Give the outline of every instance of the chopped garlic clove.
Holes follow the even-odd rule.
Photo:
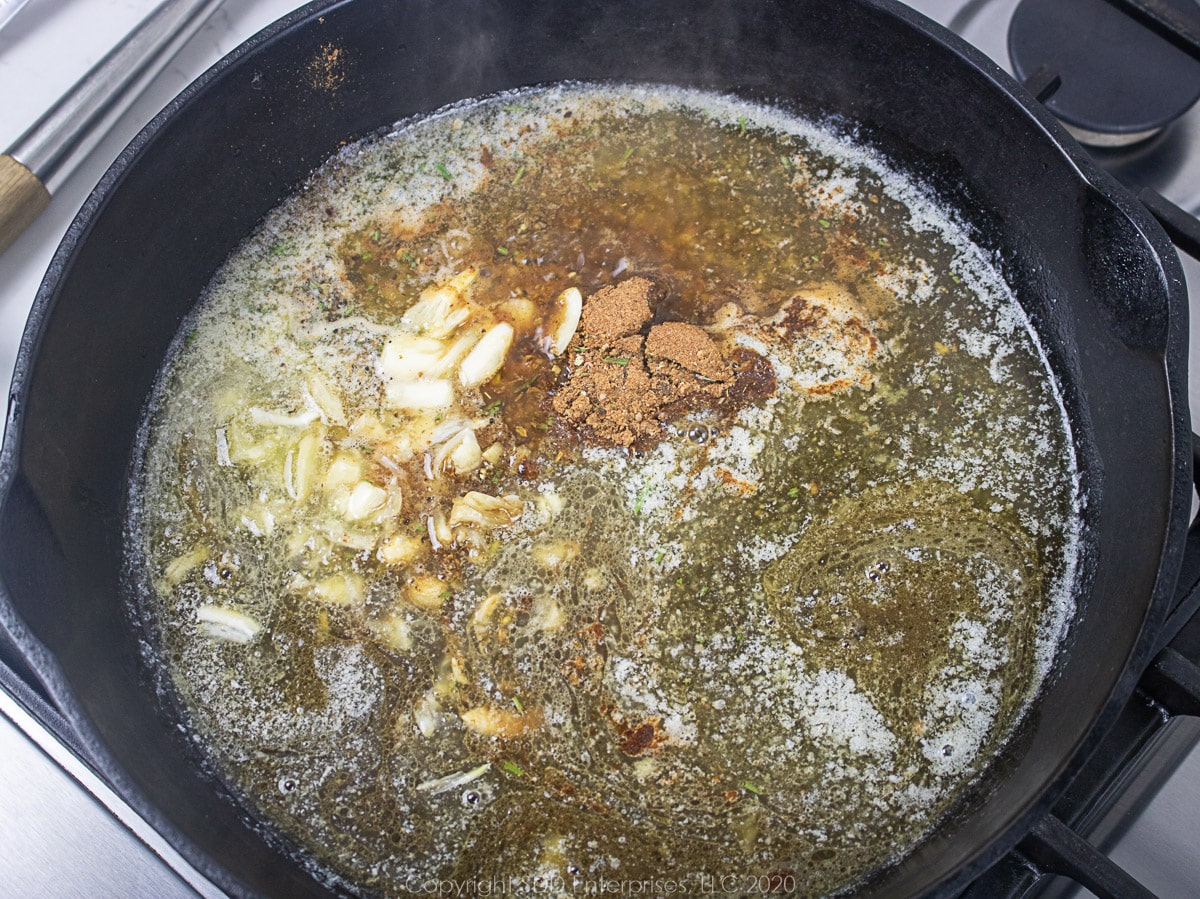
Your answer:
[[[367,481],[361,481],[351,490],[346,507],[346,518],[353,520],[364,519],[382,507],[388,498],[387,491]]]
[[[408,330],[437,338],[447,338],[470,317],[470,309],[466,303],[465,292],[479,275],[477,269],[470,268],[444,283],[426,288],[415,303],[402,315],[401,326]]]
[[[385,343],[376,364],[377,372],[382,380],[411,381],[420,379],[437,380],[449,374],[467,354],[479,339],[478,333],[473,329],[460,336],[453,344],[439,340],[407,333],[395,333]]]
[[[556,356],[561,355],[566,349],[574,335],[580,320],[582,308],[582,295],[577,287],[569,287],[557,297],[554,310],[549,321],[549,333],[550,341],[548,347],[549,355]]]
[[[464,428],[442,445],[434,456],[432,466],[434,474],[462,474],[475,470],[482,462],[482,453],[474,432],[471,428]]]
[[[361,605],[365,598],[365,589],[363,580],[360,576],[351,573],[333,574],[312,585],[312,593],[323,602],[333,605],[350,606]]]
[[[216,455],[218,466],[226,467],[230,467],[234,464],[230,458],[228,440],[225,428],[216,428],[215,435]]]
[[[460,363],[469,352],[478,342],[479,336],[476,330],[472,329],[461,336],[444,352],[438,363],[429,371],[429,377],[435,377],[439,378],[448,376]]]
[[[465,308],[461,308],[448,313],[439,325],[436,325],[428,329],[428,333],[436,337],[448,337],[464,323],[470,317],[470,310]]]
[[[343,450],[336,453],[327,470],[323,482],[323,488],[328,494],[342,487],[351,487],[363,479],[363,467],[359,457],[353,453]]]
[[[482,459],[482,453],[473,431],[467,430],[463,432],[463,438],[450,454],[450,460],[453,464],[456,472],[463,473],[472,471],[480,466]]]
[[[411,626],[407,620],[397,616],[373,620],[368,623],[369,630],[385,645],[400,652],[408,652],[412,650],[415,644]]]
[[[468,729],[480,735],[505,739],[509,739],[519,737],[540,726],[542,722],[542,713],[538,710],[529,710],[522,712],[501,708],[484,706],[468,709],[461,713],[461,719]]]
[[[561,513],[565,507],[566,501],[560,494],[553,492],[545,492],[538,495],[536,499],[536,504],[538,509],[547,519],[551,519]]]
[[[452,291],[461,296],[465,297],[465,293],[478,278],[479,272],[476,267],[471,266],[453,277],[446,282],[444,286],[447,289]]]
[[[294,452],[289,452],[285,465],[285,483],[292,498],[301,504],[309,497],[322,475],[321,460],[323,445],[323,436],[311,431],[301,438]]]
[[[343,404],[332,387],[320,375],[313,375],[308,382],[308,388],[309,394],[320,411],[322,418],[329,424],[342,425],[346,423]]]
[[[405,598],[414,605],[420,608],[428,610],[437,610],[453,592],[444,581],[432,575],[416,575],[408,583],[405,590]]]
[[[439,365],[447,347],[443,342],[430,338],[403,333],[392,335],[383,345],[377,364],[378,372],[382,378],[403,381],[417,380]]]
[[[492,763],[488,762],[470,770],[453,774],[417,785],[416,790],[420,792],[424,792],[435,795],[463,786],[481,777],[489,771]]]
[[[386,565],[397,566],[406,564],[416,558],[422,548],[422,542],[417,538],[404,534],[395,534],[382,542],[377,553],[377,558]]]
[[[476,637],[481,643],[486,642],[491,618],[503,597],[501,593],[492,593],[485,598],[476,609],[472,618],[472,624]]]
[[[566,621],[566,617],[560,605],[552,599],[542,596],[535,602],[531,614],[529,624],[533,628],[549,632],[558,631]]]
[[[305,411],[293,414],[279,413],[253,406],[249,410],[249,416],[252,423],[265,426],[295,428],[305,428],[321,417],[321,411],[311,397],[305,395]]]
[[[422,696],[415,705],[413,718],[418,730],[423,737],[429,738],[433,736],[444,722],[441,706],[435,694],[430,692]]]
[[[350,434],[355,437],[377,443],[387,440],[390,435],[390,431],[375,415],[368,413],[362,413],[349,426]]]
[[[445,514],[439,508],[430,518],[430,526],[435,537],[439,541],[443,544],[451,544],[454,540],[454,533],[446,518]]]
[[[240,517],[240,521],[252,535],[258,537],[269,536],[274,532],[275,524],[275,517],[270,508],[264,504],[256,503],[247,508]]]
[[[581,547],[579,541],[567,540],[558,540],[535,545],[530,552],[534,562],[545,569],[553,570],[561,567],[578,557]]]
[[[488,527],[492,528],[513,523],[523,512],[523,504],[518,496],[512,495],[501,497],[492,496],[475,491],[470,491],[462,497],[455,499],[448,522],[452,528],[462,525]]]
[[[226,448],[230,462],[236,465],[259,465],[275,455],[277,449],[270,441],[256,442],[232,421],[224,430],[226,437]]]
[[[207,546],[199,545],[188,552],[177,557],[167,564],[164,571],[164,577],[171,586],[176,586],[194,569],[209,558],[210,552]]]
[[[409,410],[432,410],[443,409],[451,406],[454,400],[453,386],[449,380],[420,380],[411,382],[391,382],[385,387],[388,404],[395,408]]]
[[[457,684],[466,683],[459,680],[458,675],[461,671],[461,665],[456,663],[456,658],[452,653],[448,652],[440,656],[434,672],[435,678],[431,688],[433,694],[444,698],[453,696]]]
[[[506,319],[512,323],[517,330],[526,331],[532,331],[537,314],[537,306],[532,300],[525,298],[513,298],[506,301],[499,307],[498,312]]]
[[[464,387],[477,387],[497,373],[503,364],[514,337],[514,330],[510,324],[501,322],[490,329],[471,350],[464,359],[459,369],[459,380]]]
[[[257,620],[241,612],[229,608],[209,604],[200,607],[196,612],[202,633],[213,639],[244,644],[249,642],[258,634],[262,626]]]

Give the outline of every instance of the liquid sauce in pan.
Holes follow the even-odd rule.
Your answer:
[[[465,105],[340,152],[236,251],[181,336],[148,418],[131,530],[153,656],[215,770],[325,878],[375,895],[427,892],[438,884],[530,895],[625,890],[832,893],[901,855],[927,834],[1003,743],[1046,674],[1071,608],[1078,496],[1069,430],[1043,356],[1023,314],[984,254],[907,180],[848,139],[768,109],[699,93],[568,86]]]

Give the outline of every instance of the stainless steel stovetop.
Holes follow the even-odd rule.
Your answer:
[[[0,691],[0,759],[4,759],[4,776],[0,778],[0,897],[55,896],[221,896],[129,809],[66,746],[28,714],[15,698]],[[1160,897],[1193,897],[1200,888],[1200,855],[1193,836],[1200,831],[1200,719],[1178,718],[1162,730],[1124,778],[1112,810],[1094,829],[1090,839]],[[169,66],[58,194],[48,211],[0,261],[0,386],[7,387],[23,326],[43,271],[75,212],[101,174],[133,135],[175,94],[213,62],[269,22],[299,5],[295,0],[230,0]],[[5,98],[0,107],[0,147],[9,144],[61,93],[156,4],[157,0],[34,0],[0,34],[0,81]],[[1151,187],[1190,213],[1200,215],[1200,110],[1197,106],[1162,134],[1132,149],[1099,151],[1100,162],[1128,183]],[[1019,0],[909,0],[909,5],[960,34],[1009,71],[1006,31]],[[1184,266],[1193,300],[1190,372],[1200,373],[1200,265],[1185,256]],[[1189,384],[1192,410],[1200,409],[1200,374],[1192,374]],[[1049,882],[1038,888],[1052,895],[1068,894],[1061,884]]]

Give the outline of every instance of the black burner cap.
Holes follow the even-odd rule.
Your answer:
[[[1148,138],[1186,112],[1200,96],[1200,63],[1103,0],[1022,0],[1012,16],[1008,36],[1009,53],[1018,79],[1025,80],[1043,64],[1060,75],[1063,84],[1045,105],[1082,141],[1098,145],[1117,146]],[[1195,14],[1197,7],[1195,0],[1159,0],[1185,13]]]

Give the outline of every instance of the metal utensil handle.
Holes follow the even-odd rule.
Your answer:
[[[15,16],[26,4],[29,0],[0,0],[0,28],[3,28],[5,24]]]
[[[165,65],[221,4],[223,0],[165,0],[144,21],[76,83],[64,96],[16,140],[0,160],[0,184],[0,253],[42,212],[50,197]]]

